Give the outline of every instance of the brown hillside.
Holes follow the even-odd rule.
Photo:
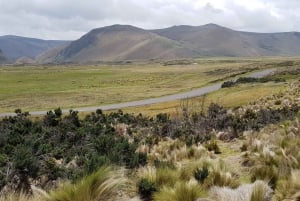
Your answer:
[[[193,51],[183,46],[179,43],[170,39],[158,35],[149,31],[126,25],[115,25],[93,30],[79,39],[73,42],[63,50],[59,52],[54,61],[57,62],[85,62],[108,61],[133,60],[164,59],[169,59],[181,57],[191,57],[198,56]]]
[[[255,33],[235,31],[215,24],[209,24],[202,26],[176,26],[164,29],[153,30],[153,32],[165,37],[175,40],[192,49],[197,52],[202,56],[291,56],[300,55],[300,33],[295,32],[277,33]]]
[[[166,29],[150,30],[146,30],[128,25],[116,25],[95,29],[86,34],[79,39],[70,43],[65,47],[57,48],[41,55],[37,58],[38,62],[47,63],[55,62],[58,63],[70,62],[75,63],[81,63],[105,61],[142,60],[168,60],[184,58],[189,58],[205,56],[228,56],[237,57],[270,56],[295,56],[300,55],[300,33],[296,32],[276,33],[259,33],[243,32],[237,31],[213,24],[209,24],[201,26],[174,26]]]
[[[8,63],[8,60],[0,48],[0,64],[4,64]]]

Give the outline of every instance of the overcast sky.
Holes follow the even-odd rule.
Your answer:
[[[92,29],[115,24],[130,24],[146,29],[163,28],[175,25],[201,25],[209,23],[214,23],[234,29],[238,30],[258,32],[271,32],[300,31],[300,0],[0,0],[0,35],[16,35],[46,39],[66,39],[71,40],[76,39]]]

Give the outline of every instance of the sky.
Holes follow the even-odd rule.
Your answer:
[[[73,40],[77,39],[92,29],[115,24],[128,24],[140,27],[146,29],[151,29],[164,28],[176,25],[191,25],[198,26],[210,23],[214,23],[223,26],[237,30],[256,32],[275,32],[300,31],[300,0],[0,0],[0,35],[15,35],[45,39],[50,39]]]

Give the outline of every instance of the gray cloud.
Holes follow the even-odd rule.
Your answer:
[[[201,25],[209,23],[216,23],[230,28],[247,31],[264,32],[300,31],[300,1],[296,0],[231,0],[123,0],[27,0],[0,0],[0,35],[10,34],[41,38],[50,39],[76,39],[92,29],[113,24],[130,24],[148,29],[165,27],[182,24],[195,25]]]

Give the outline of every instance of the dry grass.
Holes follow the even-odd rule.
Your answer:
[[[61,185],[59,188],[50,192],[49,195],[48,201],[114,201],[117,195],[119,188],[124,182],[124,178],[121,170],[116,170],[112,171],[111,169],[107,168],[100,168],[97,172],[92,174],[87,177],[82,179],[75,184],[66,183]]]
[[[127,65],[88,65],[82,66],[78,65],[72,66],[30,66],[14,67],[12,66],[0,68],[0,112],[10,112],[18,108],[25,110],[52,109],[58,107],[66,108],[108,104],[155,97],[186,91],[203,86],[214,80],[223,78],[236,72],[240,72],[244,67],[248,67],[254,61],[239,61],[232,63],[221,61],[215,62],[202,62],[196,65],[179,65],[165,66],[157,63],[145,64],[139,63]],[[214,74],[209,75],[205,72],[216,70],[214,69],[230,69],[224,73]]]
[[[0,199],[0,201],[44,201],[46,200],[40,197],[31,196],[21,193],[17,194],[10,194],[5,196],[1,196]]]
[[[293,170],[290,176],[287,180],[283,180],[279,181],[275,192],[275,196],[276,200],[286,200],[284,199],[291,200],[295,200],[295,201],[300,199],[300,170]]]
[[[177,183],[174,188],[165,187],[159,191],[160,192],[154,194],[154,201],[194,201],[202,195],[202,190],[200,186],[196,183],[191,183],[179,182],[181,183]]]
[[[244,105],[254,101],[260,98],[285,91],[286,87],[285,85],[273,83],[265,83],[267,84],[262,84],[242,85],[230,88],[224,89],[205,95],[204,109],[206,110],[211,102],[218,103],[226,107],[236,107]],[[180,108],[181,100],[176,100],[178,101],[174,101],[144,106],[125,108],[121,110],[130,113],[135,113],[137,114],[141,112],[146,115],[154,116],[158,113],[169,113],[173,116],[177,115]],[[202,97],[198,97],[190,99],[190,103],[194,108],[201,109],[201,106],[203,99]]]
[[[271,189],[265,182],[261,181],[256,181],[255,183],[251,184],[245,184],[240,186],[236,189],[232,189],[227,187],[217,187],[215,186],[211,188],[210,193],[210,198],[211,198],[215,201],[271,201],[272,195],[272,191]]]

